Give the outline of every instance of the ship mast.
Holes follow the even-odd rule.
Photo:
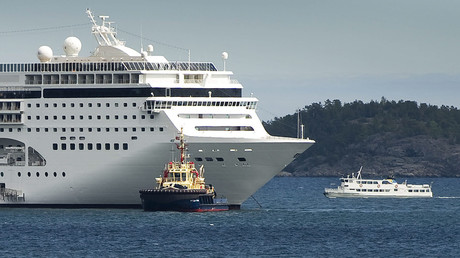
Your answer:
[[[175,138],[179,140],[180,140],[180,144],[177,144],[177,148],[180,150],[181,154],[181,164],[185,164],[186,162],[185,152],[186,148],[185,139],[183,132],[183,128],[181,128],[180,136]]]
[[[102,19],[102,25],[98,25],[93,14],[90,9],[87,9],[86,12],[91,21],[92,25],[93,23],[92,29],[92,33],[95,37],[97,41],[100,46],[115,46],[124,45],[124,42],[121,41],[116,38],[117,33],[111,25],[112,22],[106,22],[106,19],[110,17],[108,16],[100,16],[98,17]]]

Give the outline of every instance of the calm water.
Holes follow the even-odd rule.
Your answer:
[[[210,256],[214,257],[231,256],[342,257],[365,256],[431,257],[458,256],[460,252],[460,179],[442,178],[409,179],[409,183],[433,183],[434,199],[327,199],[322,194],[323,188],[339,181],[334,178],[275,178],[253,196],[262,205],[261,209],[253,198],[246,201],[239,211],[208,213],[146,212],[139,210],[93,209],[0,209],[0,254],[4,256],[64,257],[97,256],[109,257],[164,256]]]

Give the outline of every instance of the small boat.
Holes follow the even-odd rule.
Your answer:
[[[431,185],[427,184],[417,185],[407,183],[407,179],[404,183],[398,183],[394,178],[390,177],[381,180],[369,179],[363,179],[361,175],[362,166],[355,177],[354,173],[350,176],[340,178],[342,184],[336,188],[325,188],[324,195],[329,198],[345,197],[352,198],[350,197],[373,198],[383,197],[392,198],[429,198],[433,197]]]
[[[204,169],[202,165],[198,171],[194,163],[186,161],[186,146],[184,136],[181,128],[180,137],[176,138],[181,143],[176,145],[180,152],[180,161],[172,161],[165,165],[165,169],[160,177],[155,179],[158,185],[155,189],[145,189],[139,191],[144,211],[178,211],[191,212],[218,211],[230,210],[226,198],[218,198],[214,186],[205,184],[204,173]]]

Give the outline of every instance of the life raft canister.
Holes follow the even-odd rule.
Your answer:
[[[398,188],[398,185],[396,183],[395,188]]]

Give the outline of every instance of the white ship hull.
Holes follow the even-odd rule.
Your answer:
[[[40,47],[38,53],[40,63],[22,63],[0,64],[0,205],[96,207],[103,206],[140,206],[139,190],[153,187],[157,176],[162,173],[164,164],[175,156],[171,151],[175,150],[174,139],[182,128],[189,144],[188,158],[199,166],[204,165],[206,182],[215,186],[218,194],[226,197],[231,205],[238,206],[279,172],[298,155],[314,144],[314,140],[273,137],[268,135],[256,113],[257,99],[253,97],[242,97],[242,84],[230,78],[234,74],[229,71],[219,71],[212,63],[194,62],[170,62],[164,56],[152,56],[153,47],[148,46],[148,51],[140,53],[127,47],[117,39],[115,30],[105,19],[109,16],[102,16],[102,25],[97,24],[91,12],[86,10],[93,24],[92,31],[99,45],[91,57],[77,57],[82,43],[75,37],[67,38],[64,45],[66,56],[53,56],[51,49],[45,46]]]

